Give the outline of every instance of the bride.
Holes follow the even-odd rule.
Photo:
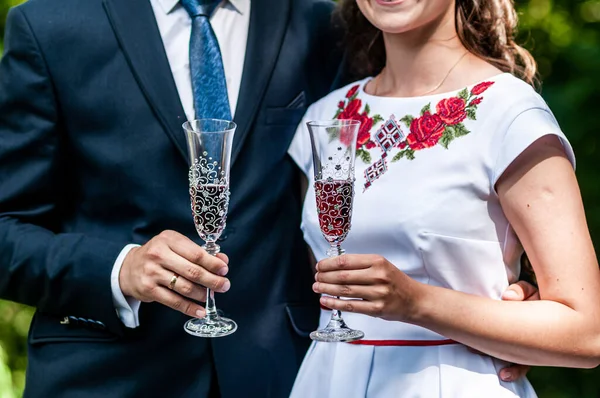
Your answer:
[[[356,75],[369,76],[334,92],[310,107],[288,151],[310,180],[303,216],[303,232],[318,261],[314,291],[322,295],[321,328],[327,323],[330,309],[343,310],[349,326],[365,332],[365,339],[352,344],[312,343],[296,380],[291,397],[403,397],[536,397],[526,378],[507,384],[496,373],[509,362],[537,365],[590,368],[598,365],[600,354],[600,275],[573,169],[575,161],[572,149],[544,100],[534,91],[535,63],[529,53],[512,41],[517,19],[512,0],[344,0],[338,8],[347,26],[348,50]],[[336,118],[362,121],[357,143],[356,182],[352,229],[344,245],[349,254],[330,259],[324,255],[328,246],[319,229],[312,183],[310,142],[305,122]],[[504,289],[517,278],[523,247],[531,261],[539,282],[540,301],[506,302],[499,300]],[[474,353],[468,346],[488,355]]]

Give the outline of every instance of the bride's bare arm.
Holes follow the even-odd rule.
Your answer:
[[[588,230],[578,185],[572,168],[558,139],[552,136],[546,136],[539,139],[511,164],[497,184],[497,190],[504,212],[522,242],[537,276],[540,301],[509,302],[493,300],[442,288],[421,284],[408,277],[380,256],[352,255],[319,262],[315,290],[326,294],[360,298],[365,300],[352,302],[323,298],[322,303],[331,308],[353,311],[416,324],[427,328],[493,356],[512,362],[534,365],[595,368],[600,362],[600,271]]]

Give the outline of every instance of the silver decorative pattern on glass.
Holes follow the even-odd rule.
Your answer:
[[[190,195],[194,222],[198,233],[204,241],[216,241],[223,231],[225,227],[230,195],[228,180],[216,161],[203,157],[194,160],[189,172]]]

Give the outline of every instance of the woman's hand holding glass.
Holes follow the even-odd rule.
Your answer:
[[[317,264],[316,282],[313,286],[313,290],[317,293],[333,296],[343,296],[351,300],[344,300],[325,296],[321,298],[321,303],[328,308],[364,314],[389,320],[409,322],[417,310],[420,293],[423,285],[412,279],[380,255],[370,255],[348,254],[337,257],[324,259]]]

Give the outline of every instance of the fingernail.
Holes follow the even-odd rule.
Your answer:
[[[197,310],[196,312],[196,316],[199,318],[201,318],[205,317],[206,314],[204,310]]]
[[[506,381],[510,381],[512,378],[512,373],[509,371],[506,371],[502,372],[502,380]]]
[[[223,285],[222,290],[222,292],[226,292],[230,289],[231,285],[230,281],[226,281]]]
[[[317,272],[314,277],[315,281],[318,281],[318,277],[319,273]]]
[[[221,268],[218,272],[218,275],[223,276],[225,276],[228,272],[228,268],[226,267]]]
[[[513,290],[508,290],[503,293],[503,297],[506,298],[512,299],[516,299],[518,298],[518,294]]]
[[[318,285],[318,283],[314,283],[312,287],[313,289],[313,291],[318,292],[319,283]]]
[[[319,271],[319,263],[317,263],[315,267],[316,271]]]

